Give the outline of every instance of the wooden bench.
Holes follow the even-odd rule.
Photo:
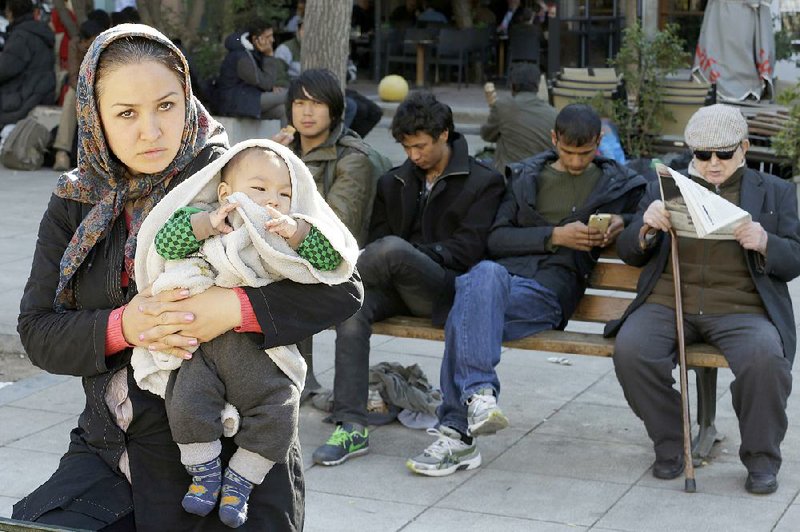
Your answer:
[[[590,281],[590,290],[584,295],[571,319],[570,324],[577,322],[603,323],[621,317],[635,295],[637,282],[641,269],[626,265],[617,258],[615,251],[609,250],[603,255],[593,271]],[[696,372],[697,394],[697,422],[700,428],[693,442],[693,454],[697,463],[708,458],[713,444],[722,438],[715,429],[717,369],[728,367],[726,360],[716,348],[705,344],[695,344],[687,347],[688,366]],[[547,331],[522,339],[505,342],[503,345],[510,348],[591,356],[612,357],[614,349],[614,338],[604,338],[600,332],[553,331]],[[397,316],[373,324],[373,333],[397,337],[429,340],[444,341],[444,329],[433,326],[428,318]]]

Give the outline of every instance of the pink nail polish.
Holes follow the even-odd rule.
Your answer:
[[[194,315],[190,313],[188,313],[184,315],[185,322],[186,321],[190,322],[194,320]]]
[[[192,354],[186,354],[185,356],[184,354],[184,359],[187,360],[191,359],[192,358]]]
[[[197,339],[192,338],[191,340],[190,338],[188,343],[193,346],[196,346],[198,342]]]
[[[187,290],[181,290],[180,295],[183,296],[187,296],[189,295],[189,291]]]
[[[144,335],[142,332],[139,336],[139,340],[144,340]]]

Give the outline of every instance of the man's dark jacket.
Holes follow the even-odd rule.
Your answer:
[[[138,530],[226,530],[220,520],[199,518],[174,507],[185,493],[188,477],[180,461],[179,451],[169,431],[164,400],[139,388],[128,370],[128,389],[134,416],[126,433],[115,424],[105,400],[106,389],[116,371],[130,364],[132,348],[105,357],[106,324],[113,309],[128,303],[137,291],[134,283],[126,293],[120,283],[127,232],[123,215],[118,217],[107,235],[97,243],[72,279],[79,310],[58,314],[53,311],[53,301],[58,278],[58,267],[64,249],[80,223],[93,206],[53,195],[41,224],[31,272],[21,303],[18,330],[24,347],[32,362],[49,373],[81,376],[87,403],[72,434],[69,448],[52,479],[14,506],[14,519],[34,521],[50,509],[65,508],[110,524],[133,510]],[[244,288],[264,335],[249,335],[264,348],[295,343],[350,316],[360,307],[361,289],[357,276],[341,285],[299,284],[286,280],[261,288]],[[302,502],[269,506],[251,500],[251,508],[262,508],[253,522],[249,519],[243,530],[264,530],[270,527],[291,530],[302,528],[302,515],[283,515],[284,508],[302,509]],[[193,162],[170,182],[170,189],[220,155],[220,148],[206,147]],[[117,470],[120,456],[127,448],[134,491]],[[223,460],[236,448],[231,439],[223,438]],[[296,496],[297,485],[284,485],[287,500]],[[151,477],[158,479],[162,493],[148,488]],[[263,492],[252,494],[256,499],[284,496]],[[290,471],[290,476],[303,475],[297,471]],[[104,505],[92,504],[101,499]],[[276,464],[277,469],[288,465]]]
[[[52,30],[44,23],[34,20],[32,14],[27,14],[20,17],[9,26],[7,39],[0,56],[0,126],[15,123],[26,116],[37,105],[54,103],[55,96],[54,47],[55,38]]]
[[[262,92],[272,92],[275,87],[289,84],[285,71],[285,65],[280,59],[265,56],[256,50],[247,50],[241,42],[244,32],[238,32],[228,36],[225,40],[225,46],[228,52],[221,66],[216,89],[217,109],[220,115],[261,118],[261,108],[260,99]]]
[[[422,241],[414,244],[418,249],[443,266],[449,272],[446,285],[434,308],[433,323],[444,323],[453,298],[455,276],[462,274],[484,257],[487,235],[504,190],[504,179],[499,173],[469,156],[466,140],[457,132],[450,135],[452,151],[450,161],[428,196],[421,219]],[[379,179],[372,215],[369,242],[390,235],[398,236],[406,240],[410,239],[425,181],[424,173],[408,159],[401,166],[393,168]]]
[[[768,234],[767,253],[766,258],[756,251],[742,249],[751,276],[769,318],[777,328],[783,343],[784,355],[790,362],[794,361],[796,346],[796,330],[791,300],[786,283],[800,275],[800,223],[798,219],[797,200],[795,186],[772,175],[745,168],[743,173],[740,194],[740,207],[751,214],[753,221],[760,223]],[[670,256],[671,238],[667,234],[659,232],[659,242],[645,250],[641,250],[639,243],[639,233],[643,223],[643,215],[650,203],[661,198],[658,182],[651,182],[648,186],[635,218],[620,236],[617,246],[620,257],[628,264],[644,268],[639,278],[636,297],[621,319],[610,322],[605,329],[605,336],[615,335],[627,317],[646,301],[665,267]]]
[[[557,294],[562,310],[562,329],[574,311],[587,286],[589,278],[602,249],[596,247],[590,252],[579,251],[561,246],[552,251],[547,247],[555,227],[535,210],[539,175],[543,168],[557,160],[559,156],[553,151],[546,151],[507,167],[509,182],[505,196],[500,206],[488,240],[489,257],[515,275],[534,279]],[[594,162],[602,171],[602,175],[582,206],[573,213],[558,222],[557,227],[576,221],[587,223],[591,214],[600,213],[621,214],[626,222],[631,218],[642,195],[646,181],[634,172],[610,159],[596,157]]]

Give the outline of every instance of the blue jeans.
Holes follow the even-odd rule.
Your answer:
[[[560,325],[562,314],[557,295],[534,280],[510,274],[503,266],[491,261],[482,261],[465,274],[457,277],[455,301],[445,325],[445,349],[439,378],[444,401],[438,411],[440,424],[467,433],[467,409],[465,402],[473,394],[482,389],[489,388],[499,397],[500,385],[495,369],[500,360],[502,342],[532,335],[544,330],[551,330]]]

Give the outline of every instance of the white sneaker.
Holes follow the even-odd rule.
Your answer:
[[[468,433],[472,436],[493,434],[505,428],[509,425],[508,419],[502,412],[497,405],[497,401],[491,390],[484,389],[473,395],[467,400],[468,410],[468,414],[467,418],[468,426]]]
[[[406,461],[407,468],[415,473],[427,476],[447,476],[459,470],[471,470],[480,466],[482,461],[481,456],[477,449],[476,443],[468,444],[462,441],[457,431],[442,425],[439,430],[432,428],[427,429],[428,433],[437,437],[436,441],[430,445],[419,455]]]

